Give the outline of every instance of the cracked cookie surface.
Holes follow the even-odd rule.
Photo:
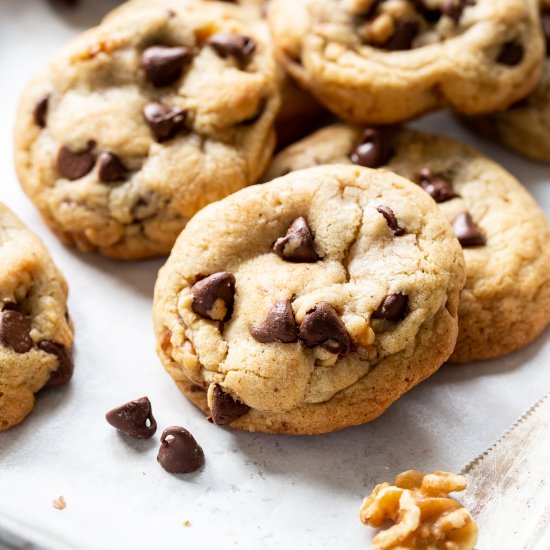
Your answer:
[[[166,265],[161,269],[155,290],[154,310],[157,350],[163,364],[185,394],[218,424],[254,431],[290,433],[322,433],[368,421],[380,415],[395,399],[435,371],[449,356],[456,341],[458,297],[464,278],[463,254],[450,226],[431,199],[414,184],[390,172],[379,172],[352,166],[327,166],[294,173],[267,184],[249,187],[200,211],[182,232]]]
[[[526,346],[550,323],[550,228],[543,213],[530,195],[511,174],[470,147],[444,137],[407,129],[371,128],[366,130],[338,123],[325,128],[284,150],[275,157],[264,177],[267,181],[289,172],[321,164],[344,163],[357,163],[373,167],[384,166],[415,182],[433,198],[453,225],[464,248],[467,276],[459,307],[459,336],[451,360],[460,362],[497,357]]]
[[[273,123],[280,104],[279,74],[263,30],[256,27],[240,8],[226,3],[173,0],[169,9],[161,3],[143,3],[107,18],[99,27],[92,29],[69,44],[28,87],[21,101],[16,128],[16,167],[22,185],[58,237],[86,251],[94,250],[120,259],[134,259],[167,254],[186,221],[203,206],[254,182],[265,168],[275,144]]]
[[[550,134],[550,0],[542,0],[541,5],[541,23],[545,37],[547,50],[545,63],[539,84],[531,94],[505,111],[481,117],[463,117],[462,120],[473,129],[498,141],[530,158],[541,161],[550,162],[550,142],[548,138]]]
[[[0,305],[0,432],[19,423],[33,410],[36,394],[42,388],[62,385],[70,379],[73,368],[71,356],[73,333],[67,314],[67,286],[60,272],[54,265],[45,247],[16,217],[9,209],[0,203]]]
[[[543,39],[538,30],[538,13],[533,0],[460,0],[454,1],[360,0],[274,0],[269,5],[268,16],[277,55],[287,70],[317,97],[331,111],[348,122],[384,124],[399,122],[446,105],[464,113],[473,114],[486,113],[505,108],[526,95],[536,86],[543,63]]]

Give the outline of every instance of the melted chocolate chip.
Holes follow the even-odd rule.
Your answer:
[[[420,173],[420,180],[419,184],[422,188],[425,191],[438,203],[442,203],[458,196],[454,191],[451,183],[446,179],[440,176],[434,175],[429,168],[424,168]]]
[[[18,311],[9,309],[0,312],[0,343],[12,349],[17,353],[22,354],[28,352],[32,348],[33,344],[30,334],[31,326],[31,319]]]
[[[173,137],[184,128],[186,116],[186,111],[178,107],[171,107],[158,103],[150,103],[145,106],[144,110],[144,114],[146,121],[153,133],[157,141],[160,142],[167,140]]]
[[[405,234],[405,230],[401,227],[400,227],[396,217],[392,209],[387,206],[382,205],[377,207],[377,211],[382,214],[386,221],[388,226],[393,232],[395,236],[401,236]]]
[[[504,44],[503,45],[497,58],[496,61],[501,64],[508,66],[515,66],[519,64],[522,60],[524,55],[524,48],[522,44],[514,40],[515,41],[510,41]]]
[[[157,423],[152,413],[152,409],[150,401],[146,396],[141,398],[134,400],[111,410],[105,414],[107,422],[118,430],[135,438],[142,439],[147,439],[153,436],[157,428]]]
[[[303,217],[299,217],[292,223],[284,237],[277,239],[273,246],[273,252],[285,260],[292,262],[307,262],[311,263],[319,260],[319,257],[315,250],[313,237],[305,219]]]
[[[211,415],[211,419],[215,424],[224,426],[245,415],[250,411],[250,407],[240,401],[236,400],[229,394],[223,391],[220,385],[216,384],[214,387],[212,394]]]
[[[387,163],[392,155],[392,150],[390,140],[391,136],[388,128],[369,128],[364,131],[361,143],[354,149],[350,155],[351,161],[358,165],[370,168],[377,168]]]
[[[245,65],[249,60],[256,47],[256,44],[254,40],[246,36],[233,33],[217,33],[209,38],[207,42],[217,53],[217,54],[223,58],[230,56],[236,59],[240,65]]]
[[[161,444],[157,457],[158,461],[165,470],[171,473],[189,473],[199,469],[205,464],[204,454],[203,450],[189,431],[181,427],[173,426],[164,430],[160,438]]]
[[[58,364],[56,370],[51,373],[50,378],[46,386],[49,387],[56,387],[66,384],[72,377],[74,369],[74,366],[70,352],[67,351],[65,347],[57,343],[48,340],[44,340],[38,343],[38,348],[47,353],[56,356]]]
[[[378,308],[372,315],[372,319],[380,319],[395,322],[401,321],[408,313],[408,296],[405,294],[400,292],[392,294],[386,296]]]
[[[469,247],[485,245],[486,244],[486,240],[483,234],[479,228],[475,223],[470,213],[468,212],[462,212],[453,220],[453,228],[458,239],[462,247]]]
[[[192,310],[197,314],[204,318],[216,321],[226,321],[230,319],[233,310],[235,290],[235,278],[230,272],[220,272],[211,275],[199,281],[192,286],[190,290],[193,297]]]
[[[298,331],[290,301],[291,300],[283,300],[274,304],[268,313],[265,319],[260,325],[252,327],[250,332],[254,339],[262,343],[270,343],[274,342],[285,343],[292,343],[298,341]]]
[[[407,50],[411,49],[414,40],[418,34],[420,26],[418,18],[411,16],[405,16],[396,22],[394,34],[384,43],[383,48],[392,51]]]
[[[127,170],[117,155],[107,152],[102,152],[99,157],[98,162],[98,175],[101,182],[108,183],[112,183],[125,180],[127,176]]]
[[[546,42],[546,47],[547,55],[550,54],[550,11],[545,11],[541,13],[541,21],[542,27]]]
[[[442,13],[450,18],[456,22],[460,20],[464,10],[468,6],[475,5],[475,0],[444,0],[442,7]]]
[[[416,9],[428,22],[432,23],[436,23],[441,18],[442,12],[437,9],[428,7],[424,1],[425,0],[413,0],[413,3]]]
[[[61,175],[67,179],[73,181],[82,178],[92,170],[95,164],[96,158],[92,148],[96,147],[94,142],[88,142],[87,148],[82,151],[73,151],[66,146],[63,146],[58,153],[57,162],[57,168]]]
[[[35,123],[41,128],[44,128],[46,125],[46,120],[50,95],[46,95],[40,99],[36,104],[33,113]]]
[[[148,48],[142,53],[141,60],[141,65],[145,72],[146,78],[150,82],[156,87],[164,87],[174,84],[181,76],[184,67],[192,58],[192,53],[190,49],[185,47],[171,47],[156,45]]]
[[[313,347],[320,345],[328,351],[341,355],[345,355],[349,350],[351,346],[351,339],[345,326],[338,314],[330,304],[323,302],[319,302],[314,308],[307,312],[302,321],[299,331],[299,337],[306,346]]]

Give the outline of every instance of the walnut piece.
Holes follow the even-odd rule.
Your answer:
[[[465,477],[445,472],[437,471],[432,474],[426,474],[411,470],[398,475],[392,485],[385,483],[377,485],[371,495],[365,499],[360,512],[360,518],[363,523],[376,528],[381,526],[386,521],[391,520],[396,524],[378,533],[372,541],[372,550],[472,550],[477,542],[477,526],[470,513],[455,500],[448,496],[451,492],[464,490],[467,485]]]

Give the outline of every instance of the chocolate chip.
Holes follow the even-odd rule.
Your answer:
[[[127,175],[127,170],[117,155],[107,152],[102,152],[99,157],[98,162],[98,174],[100,182],[109,183],[119,182],[126,179]]]
[[[320,345],[327,350],[340,355],[344,355],[349,351],[351,344],[351,339],[347,330],[344,324],[337,313],[332,306],[325,302],[320,302],[314,306],[314,308],[307,312],[302,321],[299,332],[299,337],[307,347],[314,347]]]
[[[40,99],[36,104],[33,113],[35,122],[40,128],[44,128],[46,125],[46,120],[48,108],[49,101],[50,95],[46,95]]]
[[[228,393],[224,392],[220,385],[216,384],[214,387],[212,394],[211,415],[211,419],[215,424],[224,426],[245,415],[250,411],[250,407],[240,401],[236,400]]]
[[[118,430],[135,438],[142,439],[147,439],[153,436],[157,428],[157,423],[152,413],[152,409],[150,401],[146,396],[127,403],[111,410],[105,414],[107,422]]]
[[[442,14],[440,10],[428,7],[424,0],[413,0],[414,7],[428,22],[432,23],[436,23],[440,19]]]
[[[522,44],[514,40],[515,41],[510,41],[504,44],[503,45],[497,58],[496,61],[501,64],[508,66],[515,66],[519,64],[522,60],[524,55],[524,49]]]
[[[364,131],[361,143],[350,153],[350,158],[353,163],[370,168],[377,168],[387,163],[392,155],[392,150],[390,140],[391,136],[388,128],[369,128]]]
[[[234,33],[217,33],[209,38],[207,42],[223,59],[229,56],[234,57],[240,65],[245,65],[249,60],[256,47],[255,41],[249,37]]]
[[[181,427],[173,426],[164,430],[160,438],[161,444],[157,457],[158,461],[165,470],[171,473],[189,473],[199,469],[205,464],[204,454],[203,450],[189,431]]]
[[[186,47],[171,47],[156,45],[148,48],[142,53],[141,60],[141,65],[145,72],[146,78],[150,82],[156,87],[163,87],[168,86],[176,82],[181,76],[184,67],[192,58],[192,53],[190,49]]]
[[[178,107],[171,107],[158,103],[150,103],[145,106],[144,110],[144,114],[146,121],[158,142],[162,142],[171,138],[184,128],[186,115],[186,111]]]
[[[44,340],[38,343],[38,348],[47,353],[57,357],[58,363],[56,370],[51,373],[50,378],[46,386],[49,387],[57,387],[65,384],[72,378],[74,366],[70,352],[67,351],[65,347],[57,343],[48,340]]]
[[[290,300],[283,300],[275,303],[268,313],[265,319],[260,325],[252,327],[250,332],[254,339],[262,343],[270,343],[274,342],[285,343],[292,343],[298,341],[298,332]]]
[[[230,272],[220,272],[211,275],[199,281],[192,286],[190,290],[193,297],[192,308],[194,312],[204,318],[219,321],[226,321],[230,319],[233,310],[235,290],[235,278]]]
[[[470,213],[468,212],[462,212],[453,220],[453,228],[458,239],[462,247],[469,247],[485,245],[486,244],[486,240],[483,234],[479,228],[475,223]]]
[[[82,151],[73,151],[66,146],[63,146],[60,150],[57,159],[57,168],[61,175],[69,180],[73,181],[81,178],[87,174],[93,169],[96,159],[93,149],[96,144],[93,142],[89,142],[86,149]]]
[[[541,14],[541,21],[542,27],[546,42],[546,47],[547,55],[550,54],[550,11],[546,11]]]
[[[33,344],[30,334],[31,326],[31,319],[16,310],[5,310],[0,313],[0,341],[3,345],[11,348],[17,353],[22,354],[28,352],[32,348]]]
[[[405,234],[405,230],[401,227],[400,227],[396,217],[392,209],[387,206],[382,205],[377,207],[377,211],[382,214],[386,221],[388,226],[393,232],[395,236],[401,236]]]
[[[384,43],[383,48],[390,51],[407,50],[411,49],[414,40],[419,32],[420,24],[418,18],[411,16],[405,16],[396,22],[394,34]]]
[[[440,176],[434,175],[430,168],[424,168],[420,173],[420,180],[419,184],[422,188],[425,191],[438,203],[442,203],[458,196],[454,191],[451,183],[446,179]]]
[[[372,315],[372,319],[379,319],[397,322],[403,319],[408,314],[408,296],[402,292],[391,294],[386,296],[378,308]]]
[[[303,217],[299,217],[292,223],[284,237],[277,239],[273,246],[273,252],[285,260],[293,262],[315,262],[320,259],[315,250],[313,237],[305,219]]]
[[[20,304],[16,302],[7,302],[2,305],[1,311],[8,311],[8,310],[12,311],[16,311],[20,312]]]
[[[457,22],[459,21],[465,8],[475,4],[475,0],[444,0],[442,7],[442,13]]]

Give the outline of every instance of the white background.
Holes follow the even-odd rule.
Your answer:
[[[115,2],[84,0],[79,10],[54,11],[45,0],[0,0],[0,197],[44,240],[70,284],[70,310],[76,327],[75,374],[70,386],[45,392],[39,397],[34,413],[19,427],[0,434],[0,526],[41,547],[90,549],[153,548],[295,548],[368,549],[371,532],[357,521],[359,506],[374,485],[406,469],[458,471],[491,444],[527,408],[550,389],[550,331],[524,351],[493,362],[444,367],[428,381],[401,399],[381,418],[370,424],[324,436],[294,437],[234,433],[209,424],[178,391],[155,357],[150,315],[152,290],[160,261],[124,264],[65,248],[49,232],[18,185],[12,165],[12,131],[18,97],[26,82],[51,54],[70,37],[96,22]],[[471,137],[443,113],[422,121],[418,126],[467,140],[509,168],[550,212],[550,169]],[[174,424],[188,428],[205,449],[206,465],[199,473],[177,476],[166,473],[155,461],[161,429]],[[152,440],[141,442],[124,437],[107,424],[103,414],[110,408],[143,395],[149,395],[160,430]],[[52,499],[64,495],[68,506],[62,511],[52,508]],[[490,536],[482,532],[480,549],[490,548],[482,542]]]

